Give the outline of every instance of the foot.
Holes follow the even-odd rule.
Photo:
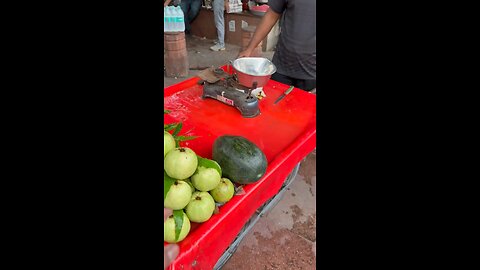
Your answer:
[[[217,40],[213,40],[213,42],[212,43],[216,45],[217,44],[220,42]]]
[[[225,46],[219,45],[221,44],[217,44],[209,48],[212,50],[215,51],[220,51],[225,50]]]

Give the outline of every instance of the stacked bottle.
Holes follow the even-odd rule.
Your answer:
[[[184,15],[182,10],[180,6],[166,6],[168,7],[164,7],[164,32],[183,32],[185,29],[184,19]]]
[[[170,23],[169,25],[170,20],[169,16],[170,12],[169,14],[169,9],[165,7],[164,8],[164,32],[169,32],[169,27]]]
[[[184,16],[180,6],[172,7],[174,6],[164,7],[164,37],[165,59],[165,75],[168,77],[188,77],[189,67],[188,55],[186,46]]]
[[[178,16],[177,19],[178,29],[176,30],[183,32],[185,31],[184,14],[180,6],[177,6],[177,12]]]

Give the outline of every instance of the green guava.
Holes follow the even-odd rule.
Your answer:
[[[166,207],[175,210],[179,210],[184,208],[190,201],[192,193],[191,190],[191,186],[184,181],[178,180],[171,185],[169,190],[164,201],[164,207]]]
[[[215,202],[211,195],[207,192],[197,191],[192,194],[190,202],[185,209],[185,211],[189,219],[193,222],[201,223],[207,221],[212,215],[215,209]]]
[[[189,220],[186,214],[184,212],[183,215],[183,223],[178,240],[176,242],[175,237],[175,221],[173,215],[170,216],[164,223],[164,241],[170,243],[176,243],[182,241],[187,236],[190,231],[191,225]]]
[[[169,132],[165,131],[164,132],[164,157],[166,156],[168,152],[175,148],[175,141],[173,137]]]
[[[198,160],[196,155],[194,151],[189,148],[185,147],[180,147],[169,151],[165,157],[164,162],[164,167],[165,171],[169,177],[176,179],[185,179],[191,177],[195,172],[198,165]]]
[[[191,181],[190,178],[186,178],[188,179],[182,180],[185,181],[191,188],[191,193],[194,194],[192,193],[196,191],[196,190]]]
[[[221,180],[218,186],[212,190],[210,192],[211,195],[216,202],[220,203],[224,203],[229,201],[233,196],[235,192],[235,189],[233,183],[227,178],[221,178]]]
[[[220,183],[221,177],[221,176],[218,171],[212,168],[208,168],[200,166],[199,166],[196,171],[191,178],[192,183],[194,187],[198,190],[203,191],[209,191],[215,188]]]

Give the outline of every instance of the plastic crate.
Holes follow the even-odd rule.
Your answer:
[[[247,223],[255,214],[257,210],[280,191],[288,176],[301,160],[316,148],[316,96],[296,88],[280,102],[274,106],[273,102],[290,86],[270,80],[263,89],[268,96],[260,101],[260,115],[253,118],[243,118],[238,110],[213,99],[201,99],[202,87],[196,83],[201,79],[196,77],[164,89],[164,107],[172,112],[164,116],[164,123],[183,122],[183,131],[189,131],[186,135],[199,136],[196,140],[182,142],[182,146],[191,147],[198,155],[211,159],[213,142],[220,135],[237,135],[245,137],[253,142],[262,149],[266,156],[269,164],[265,175],[255,183],[244,186],[245,194],[233,197],[229,202],[220,207],[220,213],[214,215],[207,222],[200,224],[192,223],[191,230],[188,236],[180,243],[180,254],[169,269],[213,269],[226,250],[234,241]]]

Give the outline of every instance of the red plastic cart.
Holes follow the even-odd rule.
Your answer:
[[[212,146],[215,139],[222,135],[238,135],[248,138],[264,151],[268,161],[268,167],[265,175],[255,183],[244,186],[245,194],[235,196],[227,203],[220,207],[220,212],[212,216],[207,222],[200,224],[192,223],[191,230],[188,236],[180,243],[180,254],[169,269],[215,269],[218,261],[234,241],[238,242],[237,236],[258,212],[266,202],[271,201],[285,185],[285,181],[294,169],[298,169],[298,165],[316,146],[316,96],[299,89],[295,89],[281,101],[277,104],[272,104],[289,86],[270,80],[264,87],[264,92],[268,96],[260,101],[260,115],[253,118],[243,118],[238,110],[212,99],[201,99],[202,86],[197,84],[200,78],[195,77],[164,89],[164,107],[171,112],[164,116],[164,123],[183,122],[182,135],[200,136],[192,141],[183,142],[182,145],[191,148],[199,155],[206,158],[212,158]]]

